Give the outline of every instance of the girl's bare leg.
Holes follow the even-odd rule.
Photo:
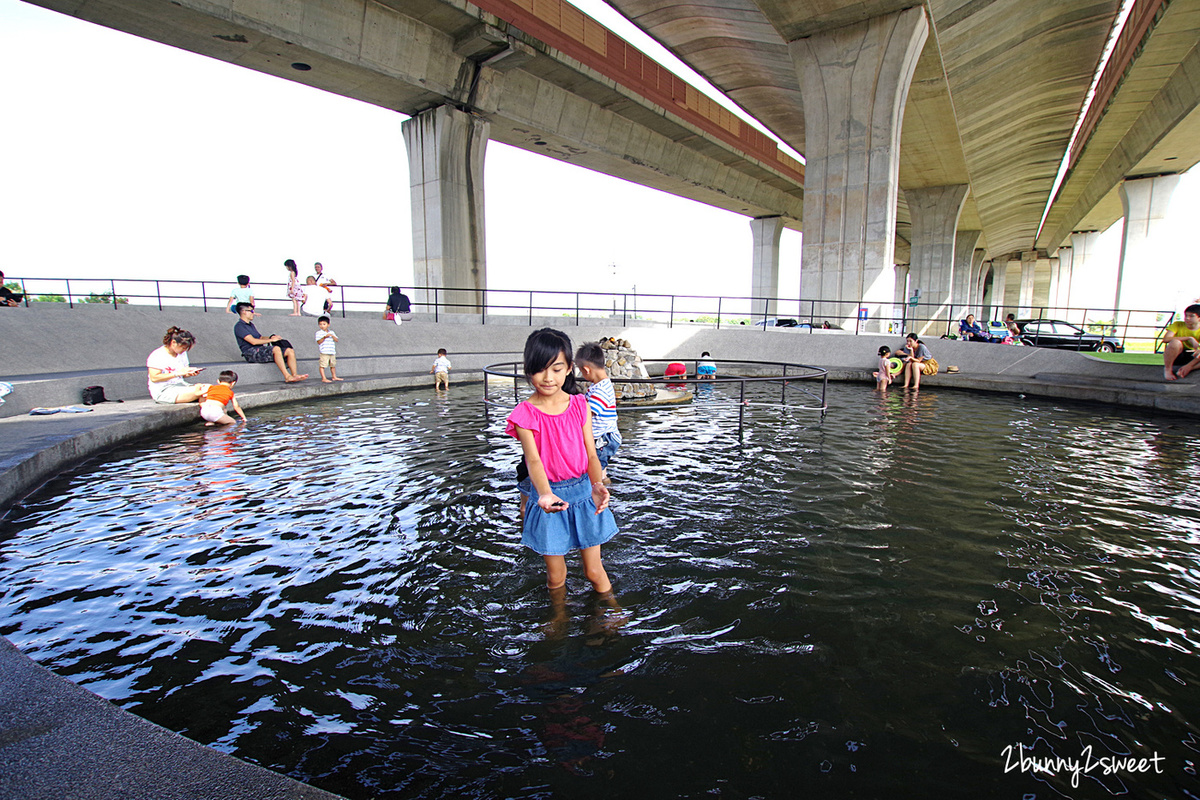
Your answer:
[[[555,556],[545,555],[544,559],[547,571],[547,588],[553,591],[564,587],[566,582],[567,570],[564,556]]]
[[[565,634],[569,620],[565,601],[566,591],[565,586],[549,589],[549,596],[551,604],[551,616],[542,628],[543,633],[547,639],[561,639]]]
[[[592,584],[594,590],[599,593],[611,592],[612,586],[601,560],[601,546],[598,545],[580,550],[586,577]]]

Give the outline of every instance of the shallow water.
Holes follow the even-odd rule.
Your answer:
[[[512,473],[519,448],[503,434],[503,413],[485,411],[476,387],[457,387],[442,400],[418,390],[258,410],[248,427],[232,430],[194,428],[122,448],[55,481],[7,516],[0,544],[0,632],[38,661],[146,718],[207,744],[352,798],[831,797],[1200,797],[1196,614],[1200,601],[1197,422],[1080,405],[925,390],[917,399],[834,384],[825,420],[811,413],[753,405],[740,438],[736,414],[705,386],[694,407],[622,413],[624,445],[610,468],[619,536],[603,550],[618,608],[592,596],[574,559],[565,607],[547,599],[541,559],[520,549]],[[1038,776],[1016,762],[1018,744],[1027,755],[1093,760],[1074,788],[1069,768]],[[1112,755],[1158,758],[1146,773],[1104,770],[1094,762]]]

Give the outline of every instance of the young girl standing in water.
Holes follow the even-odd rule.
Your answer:
[[[524,372],[535,391],[531,398],[519,404],[509,416],[505,432],[520,440],[533,492],[523,500],[525,508],[522,543],[544,557],[549,590],[562,589],[567,578],[565,555],[574,548],[580,549],[585,574],[596,592],[607,593],[612,587],[601,560],[601,545],[614,536],[618,529],[608,506],[609,492],[602,482],[602,470],[596,453],[586,398],[575,391],[571,340],[561,331],[545,328],[530,334],[524,349]]]

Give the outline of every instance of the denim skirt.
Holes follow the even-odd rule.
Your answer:
[[[526,512],[521,544],[542,555],[565,555],[574,549],[584,549],[606,543],[619,531],[611,511],[607,509],[598,515],[591,494],[591,485],[588,474],[576,478],[551,483],[550,487],[556,496],[569,504],[568,509],[550,514],[538,507],[536,494],[523,492],[526,504]]]

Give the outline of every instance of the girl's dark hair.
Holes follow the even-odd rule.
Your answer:
[[[237,281],[239,285],[244,286],[248,286],[250,282],[249,276],[243,274],[237,276]]]
[[[701,358],[710,357],[711,355],[709,351],[703,351],[701,355]]]
[[[882,357],[890,353],[890,348],[886,345],[884,345],[879,348],[878,355]]]
[[[543,328],[532,333],[527,339],[524,351],[524,373],[528,379],[546,369],[557,359],[560,354],[564,357],[568,371],[563,387],[564,392],[571,394],[579,393],[574,374],[571,341],[565,333],[551,328]]]
[[[293,259],[288,259],[284,262],[284,266],[291,272],[298,274],[298,269],[296,264]]]
[[[392,286],[389,291],[391,295],[400,295],[401,291],[399,286]]]
[[[196,339],[192,333],[175,326],[171,326],[167,331],[163,339],[163,345],[166,346],[172,342],[182,345],[185,345],[190,348],[195,344]]]
[[[219,382],[236,383],[238,380],[238,374],[231,370],[224,370],[219,375]]]

